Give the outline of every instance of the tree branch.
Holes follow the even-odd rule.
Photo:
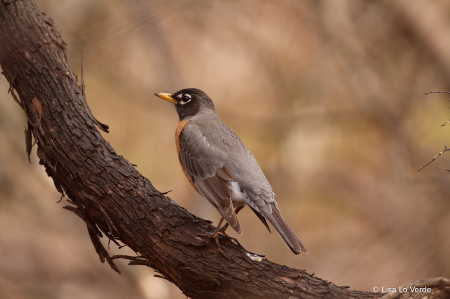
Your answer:
[[[80,217],[86,224],[90,238],[102,262],[107,261],[114,270],[120,273],[113,260],[117,258],[129,259],[131,265],[147,265],[158,271],[162,277],[174,283],[189,297],[196,298],[374,298],[383,295],[369,292],[352,291],[345,287],[340,287],[300,270],[285,267],[248,253],[239,245],[224,236],[220,237],[220,248],[204,233],[212,231],[205,221],[189,213],[159,191],[103,139],[97,128],[108,132],[108,126],[97,121],[92,115],[84,97],[83,86],[79,86],[66,56],[66,45],[53,21],[40,11],[33,1],[0,0],[0,63],[4,75],[10,84],[13,97],[23,109],[28,120],[26,134],[26,149],[29,156],[34,136],[40,164],[44,166],[59,192],[68,196],[72,205],[64,207]],[[103,234],[117,244],[125,244],[137,253],[137,257],[121,256],[111,257],[100,241]]]

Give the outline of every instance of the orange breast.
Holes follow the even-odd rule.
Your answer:
[[[180,135],[185,126],[188,124],[188,121],[180,121],[177,126],[176,132],[175,133],[175,137],[177,152],[179,159],[180,164],[183,171],[186,177],[195,190],[200,194],[201,194],[187,173],[187,172],[184,166],[181,161],[180,156],[179,154],[181,149],[180,142]]]

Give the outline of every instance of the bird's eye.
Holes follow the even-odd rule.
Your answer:
[[[191,95],[187,94],[183,94],[182,96],[182,100],[179,103],[179,104],[184,105],[191,101]]]

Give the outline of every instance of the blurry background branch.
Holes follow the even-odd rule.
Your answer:
[[[446,153],[419,173],[417,169],[448,144],[448,126],[440,127],[449,117],[448,94],[423,95],[430,90],[450,90],[450,72],[450,1],[386,1],[354,0],[326,1],[269,0],[247,1],[175,0],[170,2],[158,0],[36,0],[40,8],[52,16],[68,44],[67,54],[75,73],[80,74],[81,56],[85,48],[85,79],[90,107],[96,117],[112,127],[107,140],[161,191],[173,190],[171,197],[192,213],[216,223],[220,215],[192,190],[179,167],[173,138],[177,117],[172,108],[151,95],[156,92],[171,92],[187,87],[201,88],[211,96],[221,117],[242,139],[255,156],[275,190],[285,217],[308,247],[310,254],[298,257],[292,256],[276,235],[269,235],[252,213],[244,210],[239,214],[245,231],[237,239],[248,250],[266,255],[269,260],[312,272],[336,284],[369,291],[375,286],[396,287],[413,280],[450,275],[450,200],[450,187],[444,167],[449,165]],[[3,296],[15,298],[67,298],[94,297],[118,299],[126,297],[156,299],[186,298],[171,283],[153,277],[154,272],[146,267],[129,268],[120,260],[115,260],[122,272],[121,277],[99,263],[83,223],[56,203],[61,197],[36,159],[36,147],[32,148],[31,165],[27,160],[23,143],[25,114],[7,92],[11,85],[0,75],[0,255],[0,287]],[[111,242],[111,254],[134,255],[127,247],[119,249]]]

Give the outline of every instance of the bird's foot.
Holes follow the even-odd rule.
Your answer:
[[[214,238],[216,243],[218,247],[220,247],[219,238],[219,233],[223,233],[220,230],[215,227],[213,227],[214,231],[213,232],[202,230],[202,232],[198,234],[198,236],[203,237],[209,239]],[[224,235],[228,237],[226,234],[223,234]],[[208,240],[207,242],[209,242]]]
[[[210,238],[214,238],[215,241],[218,247],[220,247],[219,236],[219,234],[221,234],[231,240],[235,240],[235,239],[227,235],[226,232],[225,232],[229,225],[230,224],[226,223],[222,226],[221,225],[223,221],[223,217],[216,228],[215,226],[214,226],[208,222],[204,222],[209,228],[213,230],[213,232],[212,233],[204,231],[206,233],[202,233],[201,236],[207,237]]]
[[[216,243],[219,248],[220,246],[219,239],[219,235],[220,229],[221,228],[217,229],[213,232],[212,237],[214,238]]]
[[[214,231],[212,235],[211,235],[215,240],[216,243],[218,247],[220,247],[219,238],[219,233],[226,237],[230,239],[230,238],[225,232],[228,226],[228,223],[226,223],[223,227],[217,226]]]
[[[201,232],[200,236],[210,238],[214,238],[215,241],[218,247],[220,247],[219,236],[219,234],[221,234],[226,237],[231,239],[225,232],[228,226],[228,224],[223,225],[225,226],[220,227],[220,223],[219,222],[219,226],[216,227],[207,222],[204,222],[209,228],[213,230],[212,234],[210,231],[204,231],[206,230],[202,229],[202,234]]]
[[[240,244],[236,238],[230,236],[225,232],[229,225],[226,223],[221,227],[220,228],[221,223],[216,227],[207,222],[204,222],[207,226],[213,230],[213,232],[208,231],[208,232],[202,229],[205,233],[202,233],[201,236],[209,239],[214,238],[215,242],[219,248],[220,250],[219,234],[221,234],[227,238],[233,243],[239,247],[244,251],[250,254],[252,254],[257,255],[247,250]],[[256,256],[264,257],[264,255],[259,255],[259,254]]]

